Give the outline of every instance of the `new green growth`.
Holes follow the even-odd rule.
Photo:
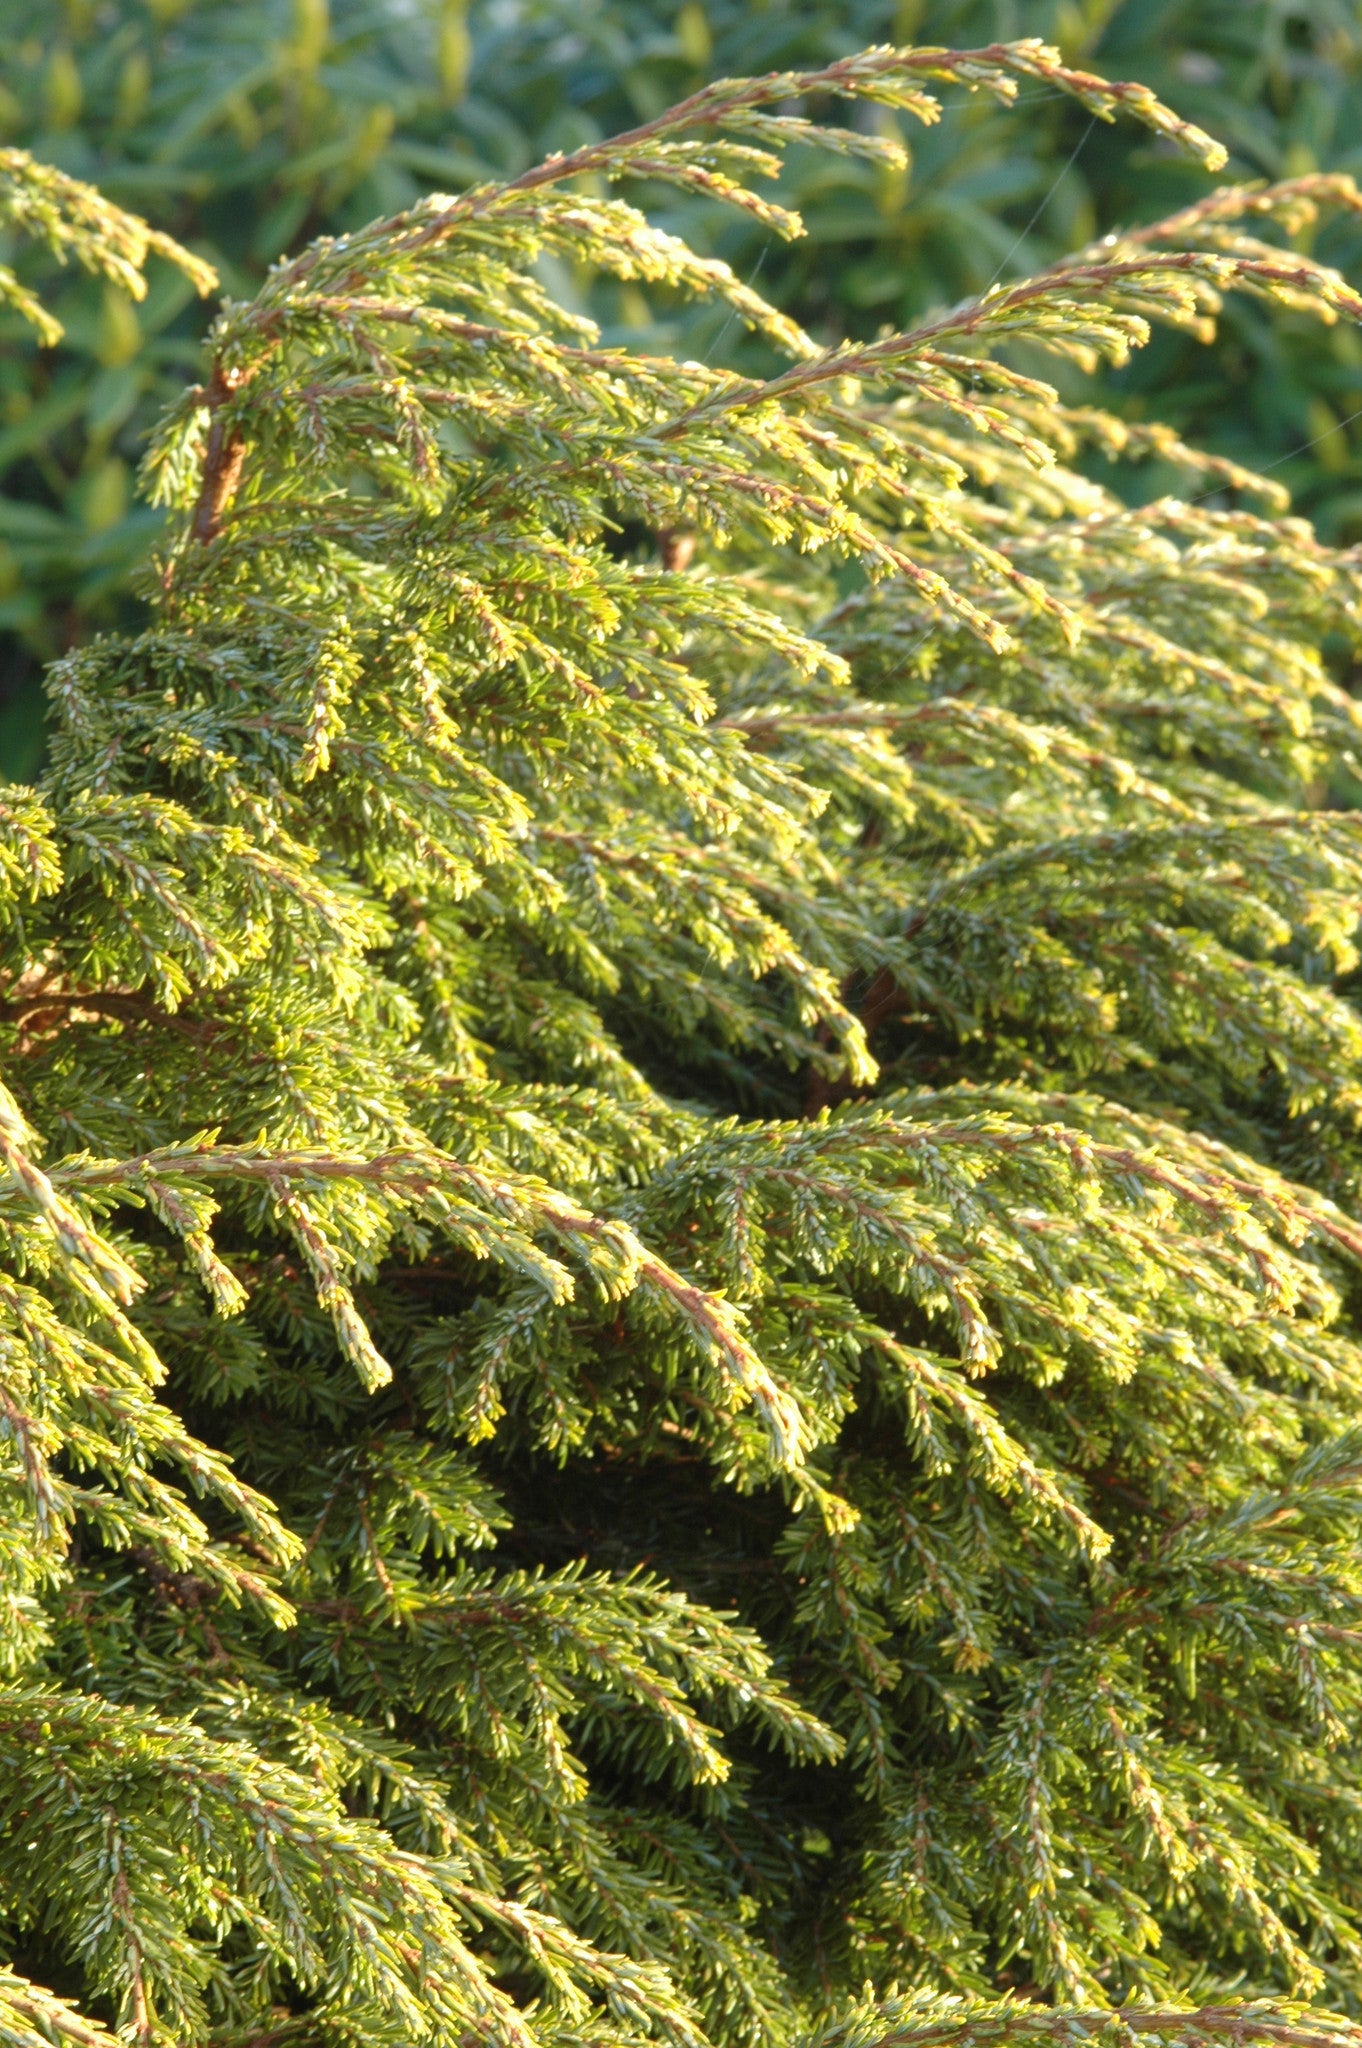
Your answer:
[[[848,99],[934,121],[937,87],[1062,90],[1217,166],[1217,147],[1136,86],[1109,86],[1025,42],[971,52],[875,49],[812,73],[716,84],[628,135],[310,246],[215,321],[207,364],[147,453],[146,486],[173,514],[139,636],[96,640],[51,668],[52,762],[40,786],[2,791],[0,1416],[0,2031],[11,2048],[94,2042],[604,2048],[1109,2040],[1339,2042],[1362,1999],[1362,1331],[1359,1315],[1358,709],[1344,685],[1362,569],[1290,517],[1273,482],[1056,394],[1036,364],[1116,361],[1163,321],[1205,334],[1228,290],[1352,320],[1362,299],[1295,246],[1322,206],[1362,207],[1342,176],[1227,191],[880,340],[825,352],[716,260],[695,255],[609,187],[681,186],[795,234],[770,185],[792,142],[895,161],[893,139],[806,113]],[[769,377],[606,348],[541,283],[543,257],[728,306],[772,351]],[[163,241],[14,151],[0,159],[8,217],[128,284]],[[1182,466],[1186,495],[1133,507],[1113,486],[1144,455]]]

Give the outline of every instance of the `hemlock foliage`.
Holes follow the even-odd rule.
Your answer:
[[[426,2042],[959,2043],[1141,2035],[1327,2044],[1349,2028],[1248,1999],[1362,2003],[1360,1782],[1358,1140],[1356,708],[1324,662],[1357,626],[1360,566],[1287,516],[1272,482],[1056,395],[1007,354],[1023,343],[1084,367],[1125,355],[1157,320],[1202,333],[1231,288],[1332,320],[1362,314],[1346,281],[1267,237],[1357,196],[1338,178],[1223,193],[900,333],[826,353],[714,259],[696,256],[608,190],[625,177],[724,199],[791,233],[769,185],[783,147],[817,142],[893,165],[894,142],[854,126],[818,136],[788,105],[816,93],[934,118],[933,84],[1046,88],[1141,122],[1214,168],[1218,150],[1137,86],[1107,86],[1026,42],[969,53],[878,48],[814,73],[715,85],[629,135],[311,246],[215,321],[208,364],[147,453],[147,487],[173,514],[140,637],[100,639],[52,666],[53,762],[42,786],[4,791],[0,1637],[0,2023],[8,2041]],[[785,361],[769,378],[607,348],[543,288],[543,258],[721,300]],[[145,231],[14,151],[0,162],[7,215],[107,271],[141,264]],[[1180,466],[1187,494],[1133,510],[1091,475],[1100,456]]]
[[[232,296],[251,297],[269,263],[321,232],[346,232],[440,190],[516,175],[553,150],[571,150],[654,115],[713,75],[811,68],[883,40],[972,47],[1029,33],[1056,41],[1071,65],[1140,79],[1230,147],[1233,180],[1355,169],[1354,141],[1362,115],[1362,10],[1354,0],[855,0],[219,0],[8,0],[0,13],[0,139],[93,184],[211,260]],[[1113,226],[1156,220],[1203,195],[1200,168],[1133,124],[1092,124],[1081,105],[1035,81],[1014,111],[954,90],[943,94],[943,120],[929,130],[889,109],[817,107],[819,118],[864,120],[907,144],[912,162],[894,165],[795,147],[782,182],[808,233],[778,247],[757,221],[659,186],[643,189],[650,216],[739,271],[825,343],[906,324],[1001,277],[1018,278]],[[139,451],[158,414],[193,372],[206,311],[175,267],[154,261],[144,301],[20,246],[14,260],[64,322],[63,344],[48,350],[0,309],[0,771],[29,779],[43,756],[41,668],[98,629],[134,630],[141,617],[129,585],[156,540],[160,519],[133,489]],[[1234,299],[1212,346],[1168,330],[1105,385],[1104,403],[1132,419],[1157,418],[1243,462],[1270,462],[1328,540],[1362,533],[1362,457],[1354,408],[1362,341],[1346,321],[1330,328]],[[721,305],[577,269],[555,275],[555,295],[579,298],[613,341],[764,369]],[[1362,219],[1337,208],[1306,246],[1352,277],[1362,262]],[[1180,486],[1156,461],[1140,484],[1145,498]]]

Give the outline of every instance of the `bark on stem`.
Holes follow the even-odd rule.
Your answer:
[[[224,515],[238,487],[245,454],[245,437],[238,426],[226,424],[222,410],[238,387],[239,381],[216,364],[205,394],[210,414],[210,423],[201,484],[192,526],[193,537],[200,543],[211,542],[221,530]]]

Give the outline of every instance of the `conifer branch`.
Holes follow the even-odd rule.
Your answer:
[[[1219,195],[879,341],[825,352],[743,282],[583,176],[722,199],[783,234],[794,217],[752,187],[793,143],[894,161],[894,138],[819,127],[787,102],[861,98],[930,121],[935,82],[1009,93],[1026,76],[1210,158],[1215,148],[1138,88],[1104,85],[1032,44],[870,54],[811,71],[715,85],[628,136],[310,247],[218,319],[207,377],[172,410],[146,460],[171,533],[145,631],[79,646],[51,668],[51,769],[0,805],[0,1246],[0,1888],[37,1974],[62,1969],[145,2046],[362,2038],[381,2047],[785,2048],[808,2035],[813,1955],[828,2048],[1056,2037],[1357,2048],[1353,2025],[1291,2003],[1299,1989],[1353,2003],[1362,1962],[1355,1748],[1362,1693],[1357,1265],[1362,1260],[1356,707],[1330,657],[1357,641],[1362,570],[1282,511],[1270,479],[991,360],[1020,338],[1088,364],[1139,345],[1159,319],[1201,335],[1232,288],[1326,319],[1359,311],[1352,285],[1279,240],[1355,192],[1329,178]],[[548,294],[542,258],[603,279],[713,298],[789,364],[767,379],[611,348]],[[153,244],[19,167],[69,254],[135,268]],[[0,2034],[98,2048],[100,2027],[0,1975]],[[1228,501],[1124,503],[1093,458],[1167,461]],[[1231,1982],[1253,1996],[1195,2006],[1196,1987]]]
[[[910,2043],[927,2048],[973,2048],[973,2044],[1010,2043],[1035,2040],[1135,2039],[1150,2036],[1173,2045],[1228,2040],[1236,2044],[1273,2043],[1285,2048],[1350,2048],[1358,2029],[1345,2019],[1248,2000],[1184,2008],[1128,2005],[1112,2009],[1046,2009],[1020,2000],[981,2004],[973,2011],[967,2005],[956,2015],[943,2000],[934,2012],[931,2000],[923,2000],[916,2012],[908,2000],[899,2023],[875,2033],[871,2013],[860,2014],[818,2036],[822,2043],[856,2044],[856,2048],[904,2048]]]

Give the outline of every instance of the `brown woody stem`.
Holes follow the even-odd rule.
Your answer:
[[[201,543],[209,543],[220,532],[224,516],[238,487],[245,454],[245,438],[239,427],[224,421],[223,409],[240,382],[216,364],[205,395],[211,416],[201,484],[192,525],[193,538]]]

